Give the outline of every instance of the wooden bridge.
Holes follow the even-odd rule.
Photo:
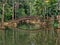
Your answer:
[[[3,26],[2,28],[2,23],[0,23],[0,29],[4,29],[5,27],[6,25],[6,27],[18,29],[17,26],[19,23],[23,22],[35,24],[38,24],[46,29],[46,28],[50,29],[49,28],[45,26],[48,26],[48,23],[45,21],[49,21],[49,24],[52,20],[53,22],[53,19],[51,17],[47,19],[42,18],[44,19],[42,20],[41,21],[41,17],[37,16],[23,16],[25,17],[21,17],[17,19],[11,20],[7,22],[4,22],[3,20]],[[39,30],[41,29],[37,29],[35,30]],[[23,28],[22,30],[24,30]],[[26,30],[27,30],[27,29],[26,28]]]
[[[3,26],[5,27],[6,25],[7,27],[15,27],[16,29],[18,23],[20,23],[20,22],[25,22],[28,23],[27,21],[30,21],[29,23],[34,23],[35,22],[35,23],[39,20],[40,20],[38,16],[25,16],[25,17],[22,17],[14,20],[11,20],[7,22],[3,22]],[[2,27],[2,23],[0,23],[0,29],[3,29],[3,27]],[[42,22],[40,21],[39,23]],[[33,20],[31,21],[31,20]],[[33,22],[32,22],[33,21]]]

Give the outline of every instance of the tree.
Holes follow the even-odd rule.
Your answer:
[[[4,13],[5,19],[5,21],[11,20],[13,12],[12,11],[13,8],[9,5],[8,4],[7,2],[5,6],[5,12],[4,10],[5,15]],[[8,13],[7,14],[7,12],[8,12]]]
[[[44,1],[40,0],[36,0],[36,5],[35,3],[36,10],[38,15],[46,15],[50,16],[53,15],[57,15],[58,14],[57,5],[57,0],[48,0]]]

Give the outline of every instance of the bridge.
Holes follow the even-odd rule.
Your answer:
[[[3,26],[4,25],[4,28],[1,26],[2,24],[0,23],[0,29],[4,29],[6,25],[6,27],[16,28],[17,29],[16,27],[17,27],[17,25],[18,23],[25,22],[28,23],[27,21],[30,21],[29,23],[34,23],[35,24],[36,22],[40,24],[41,21],[40,20],[39,16],[25,16],[14,20],[11,20],[7,22],[4,22]],[[38,22],[38,20],[40,21]],[[33,21],[33,22],[32,21]],[[35,22],[35,23],[34,23]]]
[[[46,28],[47,25],[48,27],[48,23],[46,21],[52,22],[50,21],[54,20],[51,18],[47,19],[43,19],[43,20],[42,22],[41,17],[37,16],[23,16],[25,17],[21,17],[17,19],[11,20],[7,22],[4,22],[3,24],[3,28],[1,22],[0,24],[0,29],[3,29],[4,31],[5,27],[6,27],[18,29],[21,30],[19,29],[24,30],[28,30],[26,29],[17,28],[18,24],[22,22],[30,23],[34,24],[38,24],[43,27]],[[33,29],[36,30],[41,30],[39,29]],[[59,27],[58,29],[60,29]],[[45,21],[44,22],[44,20],[45,20]]]

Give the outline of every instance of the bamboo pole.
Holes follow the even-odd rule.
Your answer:
[[[3,0],[2,7],[2,21],[1,19],[2,23],[1,21],[2,25],[1,24],[2,31],[1,29],[2,33],[3,45],[5,45],[5,36],[4,25],[4,7],[5,5],[4,0]]]
[[[12,11],[13,11],[13,14],[12,14],[12,23],[14,23],[14,0],[12,0],[13,1],[13,8]],[[14,27],[13,27],[13,36],[12,37],[13,39],[12,40],[13,41],[13,45],[14,45],[15,40],[14,39],[15,39],[15,36],[14,35],[16,34],[14,33]],[[14,26],[14,25],[13,26]]]
[[[4,27],[4,8],[5,4],[2,4],[2,8],[3,6],[2,11],[3,9],[2,14],[2,25],[1,25],[3,29]]]

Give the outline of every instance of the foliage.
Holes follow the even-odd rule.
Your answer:
[[[55,17],[58,13],[57,6],[57,0],[44,0],[46,1],[40,0],[25,0],[27,1],[22,0],[18,1],[18,0],[17,1],[18,4],[19,2],[19,6],[18,9],[15,10],[17,18],[18,17],[29,15],[43,15],[41,16],[48,15],[48,16],[55,15]],[[5,6],[5,17],[6,15],[5,20],[9,19],[8,20],[11,18],[12,12],[13,2],[14,4],[13,0],[8,0]],[[1,8],[0,6],[0,12],[1,10],[2,6]],[[9,18],[7,18],[8,16]],[[8,13],[7,14],[7,12],[8,12]],[[1,15],[1,14],[0,13],[0,15]],[[15,0],[15,1],[16,1],[16,0]],[[10,17],[9,17],[9,16],[10,16]]]
[[[2,6],[0,4],[0,18],[2,18]]]
[[[59,21],[55,20],[53,26],[55,27],[53,28],[58,28],[58,22]]]
[[[14,8],[9,5],[8,6],[8,2],[5,6],[5,13],[4,11],[5,21],[6,21],[10,20],[13,14],[12,9]]]
[[[51,17],[51,15],[57,16],[56,15],[58,15],[58,9],[57,9],[57,0],[44,0],[44,1],[43,0],[7,0],[7,1],[4,7],[4,16],[6,17],[4,18],[5,21],[8,21],[11,20],[13,13],[15,11],[15,13],[17,18],[23,17],[22,16],[30,16],[31,15],[31,16],[35,16],[36,15],[45,17],[44,16],[50,16]],[[56,34],[55,30],[51,30],[49,29],[49,30],[46,30],[44,28],[39,31],[39,32],[26,32],[22,30],[9,29],[9,28],[7,28],[4,30],[5,31],[5,34],[4,34],[5,35],[5,39],[4,40],[2,39],[2,36],[3,36],[1,31],[0,31],[0,45],[4,45],[2,44],[3,43],[3,41],[5,41],[6,45],[56,45],[56,41],[55,40],[57,39],[57,34]],[[28,29],[34,28],[35,29],[33,26],[27,24],[21,24],[21,26],[20,27],[25,29],[28,28]],[[13,3],[17,2],[18,4],[17,4],[16,10],[13,11]],[[58,27],[58,22],[57,21],[52,22],[54,23],[53,26],[55,28]],[[0,18],[2,18],[1,14],[2,15],[2,5],[0,6]],[[0,0],[0,4],[2,2],[2,0]],[[31,26],[31,28],[30,27]],[[15,5],[15,4],[14,5]],[[43,20],[43,19],[42,19]],[[48,22],[49,23],[49,22]],[[19,25],[19,24],[18,25]],[[18,26],[19,27],[19,26]],[[48,27],[48,26],[47,26]],[[13,34],[14,33],[14,34]],[[8,42],[8,43],[7,42]]]
[[[38,15],[49,15],[47,16],[56,15],[58,14],[57,5],[57,0],[48,0],[44,1],[40,0],[37,0],[35,5],[36,9]]]

